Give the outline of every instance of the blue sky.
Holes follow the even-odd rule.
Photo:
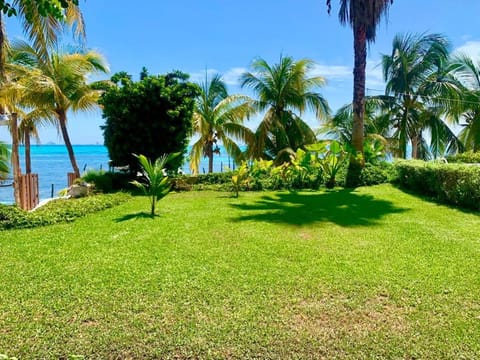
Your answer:
[[[176,69],[189,73],[193,81],[203,81],[206,68],[209,73],[217,72],[223,75],[231,93],[247,93],[239,87],[237,82],[239,74],[246,70],[254,57],[261,57],[272,63],[279,59],[280,53],[297,59],[306,57],[316,61],[315,74],[323,75],[327,80],[327,86],[320,91],[328,100],[333,110],[351,101],[352,85],[353,42],[351,29],[340,25],[337,18],[338,0],[333,0],[332,16],[327,14],[325,0],[159,0],[141,0],[134,2],[123,0],[80,0],[80,5],[84,14],[87,31],[87,46],[102,53],[110,63],[111,73],[125,70],[137,78],[142,66],[146,66],[151,74],[161,74]],[[480,28],[478,22],[480,0],[394,0],[387,22],[383,21],[378,30],[377,39],[369,50],[367,85],[369,95],[377,94],[384,88],[379,65],[380,54],[389,53],[393,37],[399,33],[412,33],[433,32],[445,34],[452,42],[452,49],[466,52],[480,59]],[[69,126],[72,142],[76,144],[104,143],[100,127],[103,123],[100,111],[87,114],[70,115]],[[41,143],[62,142],[55,128],[41,129]],[[6,27],[10,38],[24,37],[15,19],[8,19]],[[306,118],[312,127],[318,127],[320,123],[307,113]],[[0,139],[8,140],[5,129],[0,129]],[[252,120],[248,126],[255,127],[257,120]]]

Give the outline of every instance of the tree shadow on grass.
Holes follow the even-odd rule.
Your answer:
[[[159,215],[155,214],[155,216],[153,218],[150,213],[144,212],[136,212],[138,213],[127,214],[116,219],[114,220],[117,222],[122,222],[134,219],[140,219],[144,218],[153,219],[157,217],[159,217]]]
[[[348,189],[343,189],[317,193],[279,193],[272,196],[264,196],[254,204],[231,204],[231,206],[247,213],[232,219],[233,222],[250,221],[281,223],[299,226],[323,222],[329,222],[346,227],[376,225],[386,215],[405,212],[410,209],[397,207],[390,201],[379,199],[367,194],[360,194]]]

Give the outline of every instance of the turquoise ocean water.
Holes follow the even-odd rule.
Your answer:
[[[49,199],[52,194],[52,184],[54,191],[54,197],[61,190],[67,187],[67,173],[72,171],[71,166],[66,149],[64,145],[34,145],[31,147],[32,169],[32,173],[38,173],[39,179],[39,184],[40,200]],[[74,150],[79,168],[81,172],[91,169],[98,169],[109,170],[108,163],[109,159],[107,149],[102,145],[75,145]],[[227,167],[233,168],[232,160],[226,155],[225,151],[221,151],[221,155],[215,155],[214,162],[214,171],[219,172],[223,170]],[[13,189],[10,185],[9,187],[0,187],[0,203],[13,203]],[[20,149],[21,167],[23,173],[25,169],[24,158],[24,149],[22,145]],[[208,168],[206,159],[202,159],[200,166],[200,172],[205,172]],[[181,170],[185,173],[191,173],[187,162]]]

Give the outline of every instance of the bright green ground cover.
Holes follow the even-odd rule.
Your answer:
[[[72,223],[27,230],[0,232],[0,353],[27,358],[64,358],[75,353],[98,359],[140,358],[323,358],[478,358],[480,354],[480,216],[424,201],[386,185],[353,191],[278,193],[242,193],[239,199],[229,198],[225,193],[197,192],[171,194],[159,204],[161,215],[153,220],[140,212],[148,210],[148,199],[139,198]]]

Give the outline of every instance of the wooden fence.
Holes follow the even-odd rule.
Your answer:
[[[30,210],[34,208],[38,205],[39,201],[39,195],[38,174],[24,174],[19,176],[19,184],[20,204],[18,204],[22,209],[26,210]]]

